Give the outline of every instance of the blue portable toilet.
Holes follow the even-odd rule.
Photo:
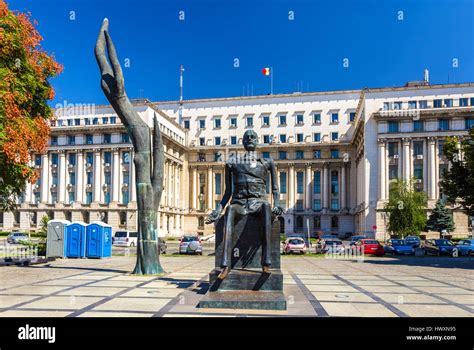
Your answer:
[[[83,258],[85,255],[86,231],[87,224],[83,222],[74,222],[66,226],[66,242],[65,240],[66,248],[66,257],[71,258]]]
[[[93,222],[87,226],[86,231],[86,258],[100,258],[111,257],[112,253],[112,226],[102,222]]]
[[[64,258],[66,255],[66,244],[65,242],[67,237],[66,232],[66,228],[70,221],[64,220],[50,220],[47,225],[47,236],[46,253],[46,257],[55,257]]]

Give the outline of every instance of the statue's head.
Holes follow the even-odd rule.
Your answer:
[[[255,151],[258,143],[258,137],[256,132],[255,131],[250,129],[245,132],[243,136],[243,144],[246,151]]]

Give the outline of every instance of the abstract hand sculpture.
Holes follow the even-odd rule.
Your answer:
[[[101,72],[101,85],[103,92],[120,119],[127,129],[133,144],[135,154],[134,158],[137,196],[138,225],[137,261],[133,273],[141,275],[146,274],[158,274],[163,272],[159,259],[159,245],[157,227],[157,212],[163,188],[163,166],[164,160],[162,139],[160,129],[155,114],[153,130],[153,144],[151,153],[150,127],[145,123],[134,109],[125,91],[123,74],[114,45],[108,31],[108,20],[104,19],[95,47],[95,56]],[[111,65],[110,67],[104,47],[107,47],[108,55]]]
[[[244,133],[243,144],[246,151],[245,155],[237,159],[230,159],[225,165],[225,191],[222,199],[217,208],[210,213],[206,219],[206,223],[215,222],[221,215],[224,208],[230,200],[231,202],[226,212],[224,234],[224,248],[221,266],[223,270],[219,276],[221,280],[227,277],[231,269],[229,258],[235,221],[240,217],[251,214],[261,216],[264,224],[264,234],[262,238],[262,267],[264,273],[268,273],[271,265],[271,235],[272,223],[275,217],[282,215],[283,210],[278,204],[278,190],[276,168],[271,158],[256,158],[255,153],[257,142],[257,135],[255,131],[249,130]],[[266,178],[270,173],[271,186],[274,205],[273,209],[267,199],[266,190]]]

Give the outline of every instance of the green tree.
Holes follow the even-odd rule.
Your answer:
[[[42,217],[40,223],[40,228],[37,233],[40,238],[40,243],[44,243],[46,242],[47,234],[47,230],[48,224],[50,220],[49,216],[45,215],[43,216]]]
[[[461,141],[462,157],[458,145],[458,140],[455,138],[448,138],[444,147],[444,153],[450,162],[451,166],[449,170],[443,172],[442,177],[441,186],[445,195],[447,195],[449,202],[459,204],[468,216],[474,216],[474,127],[469,130],[469,136]]]
[[[427,222],[427,228],[432,231],[436,231],[441,232],[445,230],[448,232],[452,232],[455,228],[454,222],[451,213],[445,205],[445,200],[439,199],[436,204],[432,211]]]
[[[36,29],[36,22],[31,20],[29,13],[22,13],[10,11],[4,0],[0,0],[0,210],[13,210],[16,206],[15,197],[22,193],[28,181],[34,183],[39,176],[34,168],[30,166],[30,153],[44,153],[49,133],[49,126],[48,121],[52,116],[52,111],[47,102],[54,98],[54,91],[48,80],[61,72],[62,68],[55,60],[53,56],[47,54],[41,47],[42,38]]]
[[[385,205],[384,210],[388,215],[388,230],[394,234],[404,237],[408,235],[418,235],[423,231],[426,226],[427,219],[425,210],[427,203],[426,193],[422,192],[417,192],[414,190],[413,181],[406,181],[399,179],[390,185],[389,200]]]

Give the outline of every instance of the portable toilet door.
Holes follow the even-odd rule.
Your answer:
[[[49,220],[47,227],[47,234],[46,253],[46,257],[58,257],[62,258],[65,257],[65,253],[66,247],[65,240],[67,236],[65,233],[66,227],[70,222],[66,220]]]
[[[73,222],[66,227],[66,236],[67,234],[66,243],[66,256],[69,258],[80,258],[84,257],[85,253],[85,236],[86,224],[82,222]]]
[[[102,222],[95,222],[88,225],[86,231],[86,257],[91,258],[102,258],[111,256],[112,238],[111,240],[112,227]]]

